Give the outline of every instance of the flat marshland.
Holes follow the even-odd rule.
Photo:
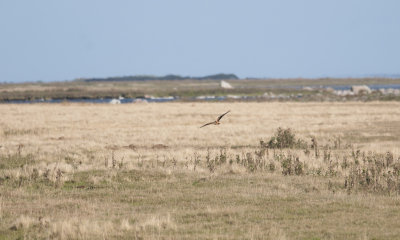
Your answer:
[[[266,239],[400,239],[400,102],[294,103],[230,103],[215,103],[142,103],[117,105],[95,104],[38,104],[26,105],[0,104],[0,239]],[[228,110],[232,111],[221,120],[222,125],[199,128],[202,124],[212,121]]]
[[[259,101],[276,100],[266,98],[265,93],[284,96],[279,100],[304,101],[355,101],[400,100],[398,93],[385,95],[378,91],[375,91],[371,94],[366,94],[350,96],[340,96],[332,92],[333,89],[327,90],[336,86],[349,87],[353,85],[376,85],[394,87],[400,85],[400,79],[396,78],[357,78],[341,79],[324,78],[320,79],[238,79],[226,80],[235,88],[231,89],[222,89],[220,80],[205,79],[203,80],[162,80],[140,81],[95,81],[87,82],[83,80],[61,82],[33,83],[0,83],[0,102],[17,101],[47,100],[56,99],[61,100],[86,99],[117,98],[121,96],[127,98],[142,98],[146,96],[167,97],[165,96],[176,97],[181,101],[193,101],[196,97],[203,96],[217,96],[222,97],[237,96],[235,97],[243,96],[256,97]],[[302,88],[308,86],[308,91]]]

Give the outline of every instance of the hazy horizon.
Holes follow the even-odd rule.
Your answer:
[[[82,1],[55,2],[48,0],[7,2],[0,3],[0,25],[2,32],[0,43],[0,82],[70,81],[81,78],[102,78],[141,75],[151,75],[162,76],[170,74],[185,76],[203,76],[221,73],[234,74],[241,78],[333,78],[381,76],[399,76],[400,36],[400,16],[397,12],[400,2],[392,0],[383,2],[352,0],[326,1],[308,0],[300,2],[287,0],[283,1],[213,1],[191,2],[176,0],[166,2],[150,1]]]
[[[140,76],[159,77],[163,77],[169,75],[176,75],[181,77],[185,77],[192,78],[209,76],[219,74],[233,74],[237,76],[239,80],[250,79],[258,79],[262,80],[269,79],[279,80],[280,79],[284,80],[295,79],[311,80],[326,79],[358,79],[369,78],[396,79],[400,79],[400,74],[366,74],[354,76],[349,76],[345,75],[341,76],[331,76],[309,77],[307,78],[301,77],[257,77],[247,76],[243,77],[233,73],[224,73],[208,74],[203,76],[195,75],[197,76],[187,75],[175,74],[170,74],[163,75],[145,74],[131,75],[115,76],[93,77],[81,77],[72,79],[41,81],[43,80],[29,81],[0,81],[0,83],[4,84],[21,83],[42,83],[63,82],[67,82],[83,80],[96,79],[118,78],[121,77],[135,77]],[[135,81],[142,81],[140,80],[132,80]],[[202,81],[201,79],[197,81]],[[148,80],[151,81],[153,80]]]

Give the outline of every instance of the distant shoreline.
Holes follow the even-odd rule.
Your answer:
[[[62,82],[40,83],[0,84],[0,103],[21,101],[25,102],[68,101],[110,99],[122,97],[126,99],[144,99],[148,96],[153,99],[171,97],[178,101],[191,101],[220,99],[232,101],[264,101],[268,100],[291,101],[335,101],[360,100],[364,101],[381,100],[400,100],[400,96],[396,95],[398,91],[378,91],[382,89],[400,89],[400,79],[386,78],[361,78],[333,79],[327,78],[313,79],[237,79],[232,76],[223,74],[224,75],[211,75],[215,78],[230,77],[222,79],[212,79],[208,77],[172,80],[150,78],[146,80],[127,80],[123,77],[116,80],[81,80]],[[338,94],[338,91],[347,91],[354,85],[368,85],[372,93],[362,97],[343,93]],[[221,81],[227,82],[233,87],[228,89],[222,86]]]

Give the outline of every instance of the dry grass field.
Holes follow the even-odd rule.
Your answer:
[[[0,239],[400,239],[400,102],[292,103],[221,103],[142,103],[117,105],[95,104],[39,104],[27,105],[0,104]],[[277,132],[278,127],[290,129],[288,135],[294,137],[295,143],[286,148]],[[203,124],[211,121],[228,110],[232,111],[221,120],[221,125],[198,128]]]

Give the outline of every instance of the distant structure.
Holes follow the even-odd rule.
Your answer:
[[[400,89],[386,88],[388,89],[379,89],[379,92],[384,95],[392,95],[399,96],[400,94]]]
[[[314,89],[312,87],[306,86],[302,88],[303,90],[308,91],[313,91]]]
[[[118,99],[113,99],[108,103],[113,104],[121,104],[121,101]]]
[[[351,91],[356,95],[361,94],[370,94],[372,92],[370,88],[368,86],[364,85],[355,85],[351,87]]]
[[[233,89],[233,88],[228,82],[221,80],[220,85],[222,88],[227,89]]]

